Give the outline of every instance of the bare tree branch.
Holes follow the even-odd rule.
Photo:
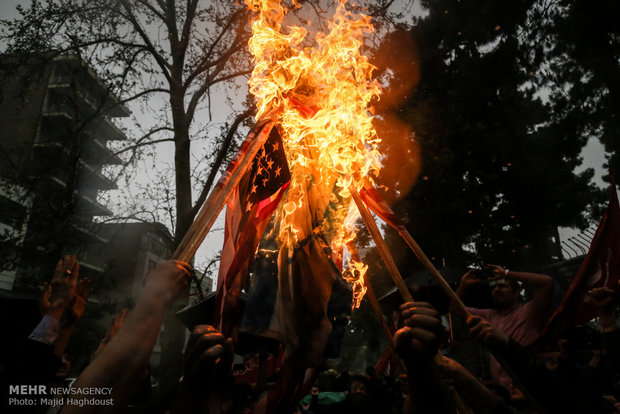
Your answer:
[[[228,131],[222,142],[217,154],[216,158],[213,163],[209,175],[204,184],[204,186],[192,210],[194,216],[197,214],[208,195],[214,182],[216,176],[224,160],[230,149],[234,137],[237,132],[239,126],[254,110],[250,108],[237,116]]]

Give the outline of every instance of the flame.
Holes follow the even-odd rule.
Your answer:
[[[279,114],[279,125],[291,174],[291,183],[287,194],[281,203],[276,216],[279,224],[279,241],[293,247],[309,235],[318,224],[335,252],[342,252],[345,245],[356,238],[354,224],[358,214],[351,200],[350,188],[361,189],[363,177],[377,176],[381,166],[381,155],[377,149],[380,141],[373,126],[369,106],[373,99],[378,99],[381,92],[380,83],[371,77],[374,67],[360,51],[364,34],[374,31],[369,16],[346,11],[346,0],[340,0],[326,33],[317,33],[310,48],[307,29],[296,26],[281,26],[288,10],[277,0],[245,0],[248,7],[257,14],[252,21],[252,36],[249,42],[250,51],[254,57],[255,66],[249,82],[250,92],[257,98],[258,118],[275,109]],[[367,266],[349,257],[348,268],[344,273],[353,287],[357,307],[365,291],[364,278]]]

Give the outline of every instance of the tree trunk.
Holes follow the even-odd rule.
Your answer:
[[[174,248],[179,244],[193,220],[192,207],[189,125],[186,119],[183,103],[183,90],[173,88],[170,99],[172,108],[174,131],[175,153],[176,208],[177,214],[175,223]],[[162,396],[172,395],[182,374],[183,360],[183,349],[185,338],[185,328],[175,315],[176,312],[187,305],[187,296],[178,301],[171,309],[166,316],[161,337],[161,345],[160,380]]]

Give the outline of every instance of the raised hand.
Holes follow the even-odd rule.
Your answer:
[[[495,327],[488,321],[478,316],[472,315],[466,321],[472,335],[476,340],[493,349],[494,348],[502,347],[507,345],[509,341],[508,335],[499,329]]]
[[[79,272],[79,265],[76,260],[76,256],[67,255],[65,258],[58,261],[51,284],[51,290],[50,301],[52,306],[65,306],[69,305],[75,296],[76,282]]]
[[[506,279],[508,278],[508,273],[502,266],[491,264],[487,264],[486,266],[485,264],[485,269],[489,269],[493,272],[494,276],[493,278],[489,278],[489,280],[493,280]]]
[[[125,318],[128,312],[128,308],[125,308],[118,313],[118,314],[114,316],[110,327],[104,339],[111,340],[116,334],[124,324]]]
[[[234,355],[234,350],[231,338],[226,338],[217,330],[213,327],[208,325],[198,325],[193,330],[190,338],[186,346],[184,368],[184,383],[192,392],[197,392],[222,383],[231,375]]]
[[[478,269],[471,269],[463,275],[460,284],[461,286],[466,287],[470,286],[480,281],[480,279],[478,275]]]
[[[171,306],[176,300],[182,296],[186,289],[191,278],[191,265],[180,261],[170,260],[159,265],[145,276],[143,295],[145,298],[162,301],[165,306]]]
[[[616,298],[613,289],[606,287],[597,287],[587,292],[590,302],[599,308],[605,308],[609,306],[613,303]]]
[[[75,322],[79,321],[82,317],[84,313],[86,305],[90,296],[92,292],[91,286],[91,282],[88,278],[84,278],[77,283],[75,296],[69,307],[70,317]]]
[[[128,312],[128,308],[125,308],[112,318],[112,322],[106,334],[100,343],[95,353],[95,358],[99,355],[107,345],[116,335],[123,325]]]
[[[431,359],[436,355],[438,347],[441,342],[444,335],[444,329],[439,318],[439,314],[430,304],[422,302],[408,302],[400,306],[401,319],[405,326],[396,332],[394,340],[396,346],[396,350],[400,357],[406,362],[412,362]]]
[[[45,281],[43,290],[42,295],[39,301],[39,309],[42,316],[43,316],[48,313],[51,307],[51,286],[47,281],[46,283]]]
[[[60,320],[64,311],[73,301],[76,293],[76,282],[79,272],[79,265],[76,260],[75,256],[66,255],[65,258],[58,261],[54,274],[50,283],[45,283],[42,295],[39,301],[39,308],[42,315],[48,314],[59,320]]]
[[[601,332],[609,332],[617,329],[616,317],[614,313],[613,304],[617,298],[613,289],[608,287],[599,287],[591,290],[587,293],[589,301],[595,306],[597,307],[599,327]]]

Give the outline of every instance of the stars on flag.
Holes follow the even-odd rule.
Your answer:
[[[270,197],[278,192],[280,188],[290,180],[290,173],[287,167],[286,158],[283,147],[280,142],[280,137],[275,127],[269,138],[257,153],[253,166],[249,175],[246,190],[243,198],[245,205],[242,210],[250,211],[247,206],[251,206],[261,201]]]

